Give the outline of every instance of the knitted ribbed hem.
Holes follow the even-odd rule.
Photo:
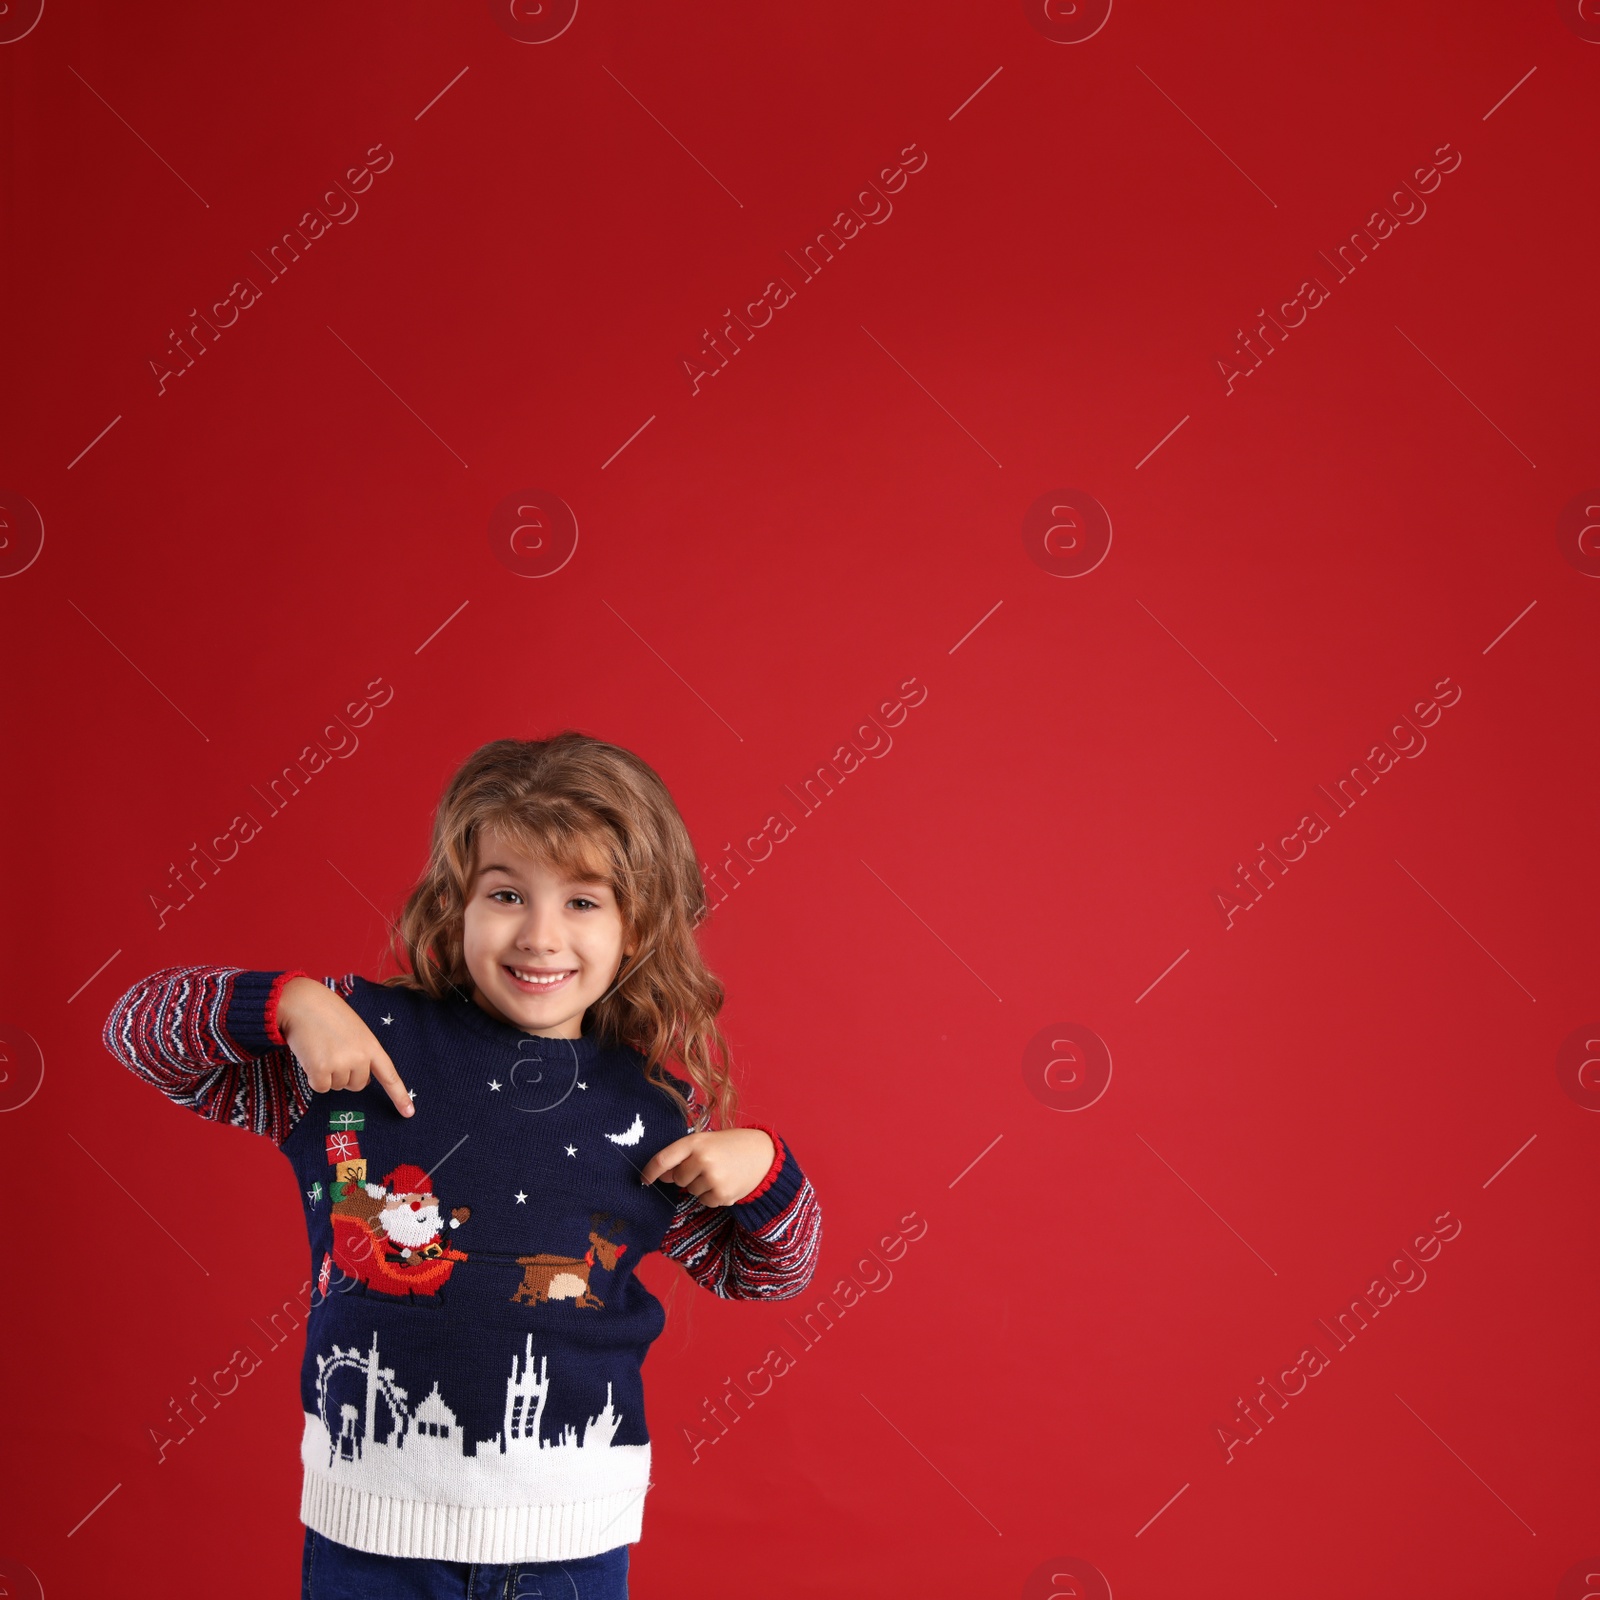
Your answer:
[[[255,1059],[286,1043],[278,1029],[276,1014],[278,997],[289,978],[310,975],[297,969],[288,971],[235,970],[232,977],[224,1024],[227,1033],[243,1057]]]
[[[279,1048],[286,1044],[278,1022],[278,1010],[283,990],[287,982],[297,977],[310,977],[309,973],[300,968],[279,973],[270,990],[265,1007],[265,1026],[268,1036]]]
[[[582,1558],[640,1541],[646,1488],[615,1492],[588,1500],[541,1505],[465,1506],[395,1498],[340,1484],[309,1470],[303,1476],[300,1521],[328,1539],[374,1554],[461,1562],[498,1564]]]
[[[789,1209],[806,1180],[791,1148],[772,1129],[764,1127],[778,1147],[778,1153],[763,1185],[748,1198],[734,1203],[731,1207],[742,1227],[749,1231],[756,1231]]]

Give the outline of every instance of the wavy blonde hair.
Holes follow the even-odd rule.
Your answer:
[[[701,957],[695,931],[709,913],[704,884],[687,828],[662,779],[643,759],[620,747],[568,729],[541,740],[496,739],[475,750],[451,777],[436,811],[428,862],[390,933],[390,948],[403,971],[382,981],[444,998],[451,991],[470,999],[474,988],[464,957],[464,913],[472,889],[477,841],[491,827],[553,870],[607,882],[618,900],[625,943],[635,942],[610,989],[585,1012],[584,1031],[606,1043],[634,1048],[645,1058],[645,1078],[674,1096],[693,1131],[709,1126],[712,1111],[721,1127],[733,1127],[738,1097],[729,1048],[716,1021],[726,991]],[[668,1060],[679,1064],[688,1082],[667,1071]]]

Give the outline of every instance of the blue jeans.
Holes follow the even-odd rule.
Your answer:
[[[361,1551],[327,1539],[307,1526],[303,1555],[301,1600],[627,1600],[628,1544],[624,1544],[597,1555],[556,1561],[492,1565],[387,1556]]]

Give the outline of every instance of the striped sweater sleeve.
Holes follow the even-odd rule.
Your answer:
[[[277,1026],[277,1005],[285,983],[305,971],[257,972],[229,966],[168,966],[137,982],[118,999],[104,1024],[103,1041],[109,1052],[138,1077],[176,1103],[208,1119],[264,1135],[280,1148],[309,1106],[314,1091]],[[344,999],[353,991],[354,976],[321,980]]]
[[[662,1243],[662,1254],[680,1262],[696,1283],[722,1298],[752,1300],[792,1299],[812,1281],[821,1243],[821,1213],[814,1189],[777,1131],[756,1123],[769,1134],[775,1147],[774,1159],[762,1183],[742,1200],[723,1207],[706,1207],[698,1197],[684,1193]]]

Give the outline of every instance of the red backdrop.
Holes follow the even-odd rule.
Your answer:
[[[644,1275],[672,1310],[646,1369],[656,1464],[633,1592],[648,1595],[1574,1596],[1597,1571],[1595,1151],[1600,1144],[1594,796],[1600,477],[1592,399],[1600,10],[1573,4],[1282,6],[577,6],[126,7],[31,0],[0,15],[9,127],[1,643],[8,675],[8,957],[0,990],[9,1211],[6,1592],[289,1595],[299,1573],[297,1369],[305,1331],[261,1337],[307,1275],[293,1176],[267,1142],[171,1109],[103,1051],[102,1020],[135,978],[180,961],[381,974],[385,924],[415,876],[443,781],[479,742],[575,727],[639,751],[666,779],[720,888],[707,933],[749,1112],[783,1127],[825,1208],[823,1264],[797,1302],[719,1303],[658,1257]],[[152,1444],[176,1396],[250,1342],[262,1366],[163,1461]],[[311,742],[328,760],[274,815],[256,795]],[[750,1374],[780,1345],[793,1364],[758,1397]]]

